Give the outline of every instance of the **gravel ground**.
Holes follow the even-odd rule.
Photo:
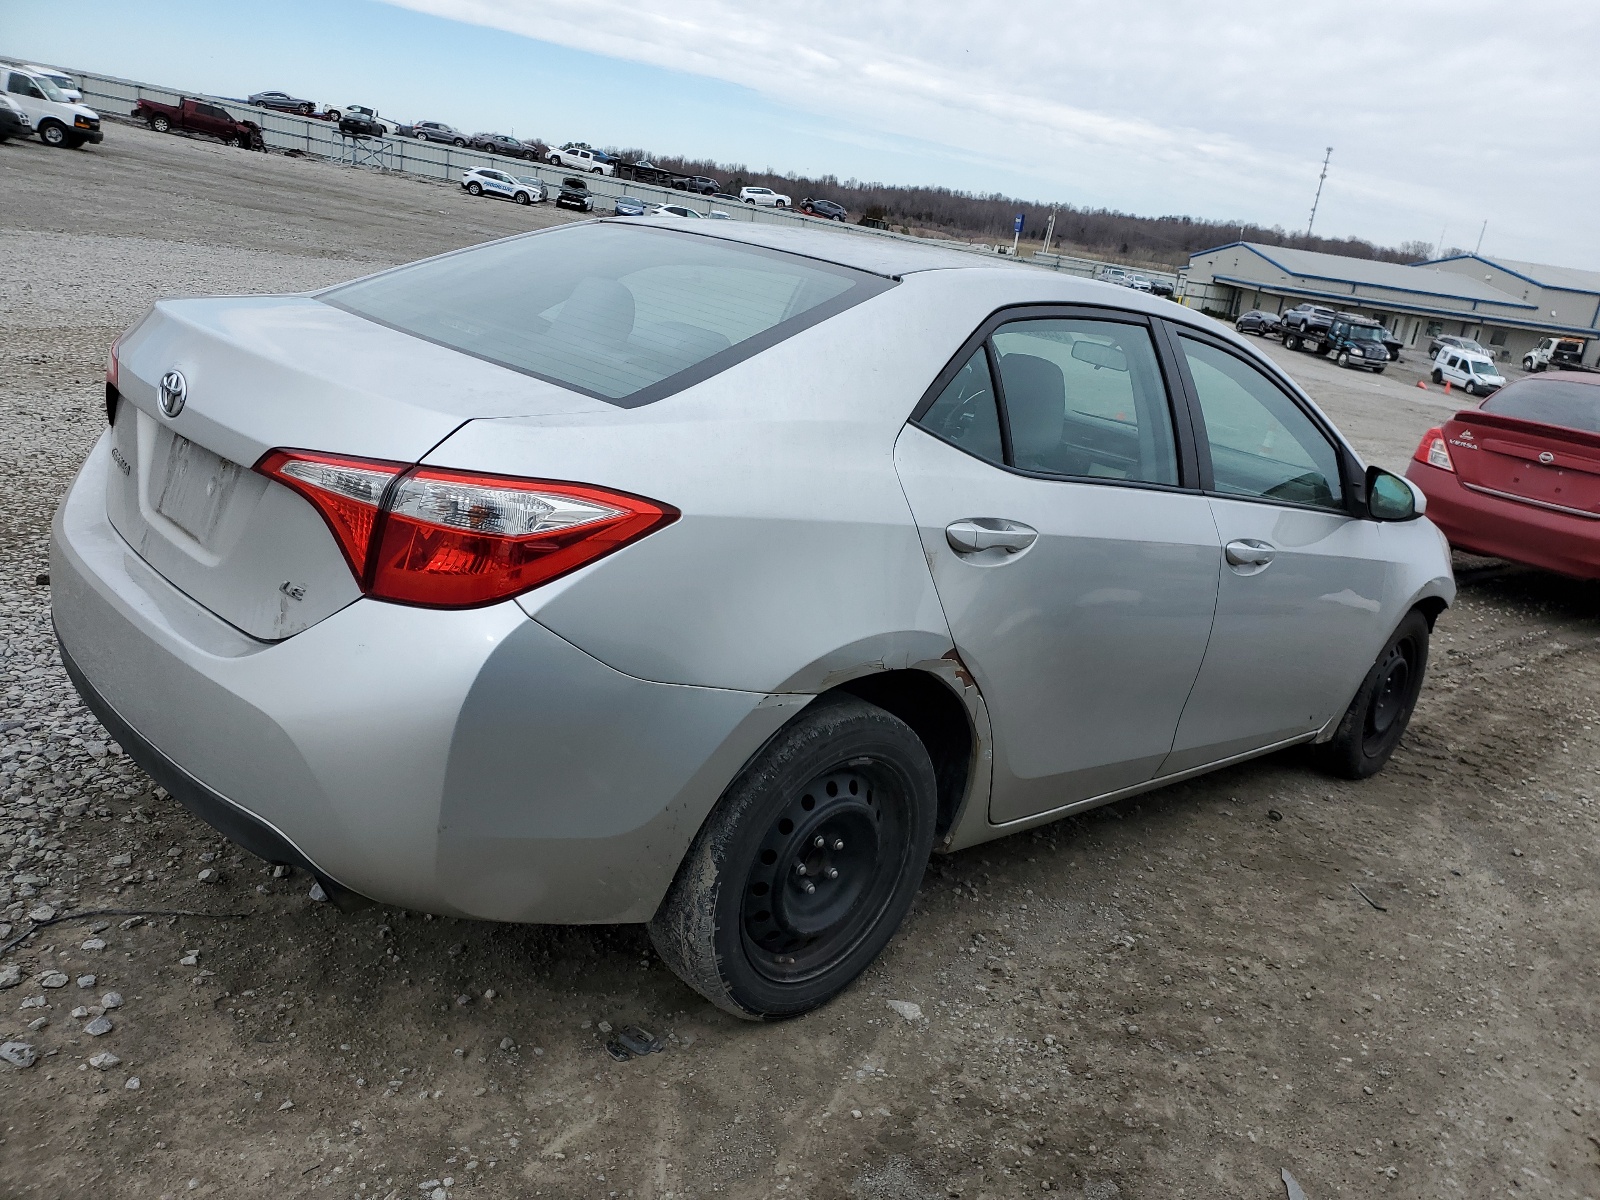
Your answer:
[[[8,195],[0,216],[0,329],[0,694],[0,945],[52,912],[66,917],[0,958],[1,1028],[0,1067],[0,1190],[15,1196],[194,1196],[997,1197],[1054,1192],[1081,1199],[1285,1196],[1284,1167],[1312,1197],[1600,1196],[1594,944],[1600,643],[1595,588],[1492,564],[1464,564],[1461,603],[1439,623],[1430,682],[1407,740],[1384,775],[1360,785],[1324,780],[1292,754],[1273,757],[936,862],[904,933],[862,981],[823,1012],[775,1027],[747,1026],[712,1010],[659,966],[639,928],[503,927],[378,909],[347,916],[308,896],[309,881],[243,856],[151,786],[79,705],[53,651],[44,572],[49,514],[103,421],[101,363],[115,332],[160,294],[301,289],[551,219],[442,187],[113,127],[102,147],[73,154],[19,143],[0,148]],[[1431,394],[1288,354],[1283,359],[1374,459],[1397,465],[1445,410]],[[628,1020],[665,1036],[665,1052],[619,1065],[602,1053],[603,1023]],[[100,909],[181,910],[206,916],[93,914]]]

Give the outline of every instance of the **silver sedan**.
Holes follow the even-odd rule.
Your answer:
[[[162,301],[121,338],[110,355],[107,427],[55,516],[51,575],[61,655],[85,700],[134,759],[183,803],[247,850],[312,871],[330,895],[505,922],[645,922],[665,962],[714,1003],[745,1018],[789,1017],[822,1004],[868,966],[902,922],[929,858],[1284,747],[1310,742],[1325,769],[1353,779],[1380,770],[1402,736],[1423,680],[1431,624],[1455,594],[1447,550],[1407,482],[1363,463],[1294,382],[1230,331],[1181,307],[1115,287],[949,250],[846,232],[661,218],[565,226],[453,253],[310,295]]]

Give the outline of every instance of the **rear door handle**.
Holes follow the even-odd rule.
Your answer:
[[[1020,553],[1032,545],[1038,536],[1036,530],[1022,523],[998,518],[972,518],[954,522],[946,527],[947,542],[959,554],[974,554],[993,549],[1000,549],[1009,554]]]
[[[1275,550],[1269,543],[1251,539],[1239,539],[1227,543],[1225,547],[1225,556],[1228,563],[1236,567],[1248,566],[1265,567],[1273,561]]]

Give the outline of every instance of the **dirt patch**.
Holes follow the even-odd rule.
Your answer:
[[[242,917],[70,920],[1,958],[0,1039],[27,1041],[39,1057],[32,1067],[0,1066],[4,1191],[19,1196],[482,1196],[995,1197],[1057,1192],[1079,1198],[1282,1196],[1285,1165],[1312,1196],[1600,1195],[1595,958],[1600,659],[1597,589],[1528,571],[1472,567],[1434,639],[1433,670],[1410,734],[1387,772],[1364,785],[1330,781],[1283,754],[951,857],[937,857],[904,932],[860,983],[819,1014],[761,1027],[724,1017],[662,968],[641,929],[517,927],[439,920],[383,909],[347,916],[308,897],[310,881],[243,856],[149,785],[76,701],[55,657],[43,584],[49,512],[103,422],[100,365],[115,329],[159,293],[305,288],[547,218],[442,187],[113,127],[102,147],[74,154],[21,143],[0,147],[9,183],[0,246],[37,303],[8,296],[0,358],[0,857],[0,943],[24,930],[33,909],[188,909]],[[1323,378],[1291,355],[1291,368],[1380,461],[1438,418]],[[605,1055],[600,1022],[636,1022],[668,1038],[664,1053],[620,1064]]]

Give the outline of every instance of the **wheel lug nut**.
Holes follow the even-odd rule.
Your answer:
[[[835,851],[842,851],[844,848],[844,842],[840,839],[836,839],[831,847]]]
[[[817,835],[813,841],[813,846],[817,848],[822,848],[825,844],[825,840],[822,835]]]
[[[827,871],[827,877],[830,879],[837,879],[839,876],[839,872],[837,868],[830,867]]]
[[[808,880],[803,884],[803,889],[806,894],[812,894],[815,892],[816,888],[815,884]]]
[[[795,867],[797,875],[804,876],[808,873],[807,868],[804,862],[797,862]]]

